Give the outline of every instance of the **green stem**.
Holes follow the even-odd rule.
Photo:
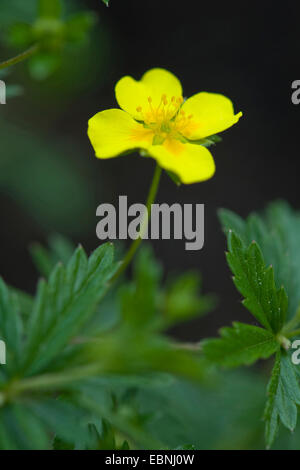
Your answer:
[[[83,366],[71,369],[72,370],[62,373],[50,373],[22,379],[13,380],[6,386],[2,389],[0,389],[0,408],[7,402],[12,400],[17,396],[23,393],[45,390],[45,391],[62,389],[71,383],[76,382],[89,377],[95,376],[101,372],[100,364],[90,364],[92,365]]]
[[[22,53],[16,56],[1,63],[0,64],[0,70],[14,65],[29,58],[35,54],[38,50],[39,48],[38,44],[36,44],[34,45]]]
[[[160,179],[162,170],[157,164],[156,166],[154,174],[148,195],[146,205],[146,212],[142,221],[140,231],[140,235],[137,239],[133,241],[122,263],[110,282],[115,281],[126,269],[132,260],[143,239],[144,234],[151,216],[151,206],[155,200],[158,189]]]

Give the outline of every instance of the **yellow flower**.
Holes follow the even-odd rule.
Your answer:
[[[145,73],[139,82],[128,76],[121,78],[116,85],[115,90],[117,102],[122,109],[110,109],[98,113],[89,120],[88,134],[95,151],[97,157],[102,159],[115,157],[129,150],[142,149],[146,151],[148,155],[154,158],[161,167],[176,174],[183,183],[188,184],[206,180],[212,177],[215,171],[215,163],[209,150],[196,142],[220,132],[236,124],[243,113],[234,114],[232,102],[223,95],[203,92],[197,94],[186,100],[183,99],[181,83],[173,74],[164,69],[154,68]]]

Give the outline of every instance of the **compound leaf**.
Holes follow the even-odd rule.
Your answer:
[[[230,231],[228,237],[229,252],[227,254],[227,261],[234,275],[233,279],[236,287],[245,298],[243,304],[265,328],[276,333],[281,329],[284,323],[287,311],[288,303],[287,297],[283,288],[277,290],[274,279],[273,267],[266,267],[262,253],[257,243],[253,241],[248,247],[245,247],[241,239],[232,231]]]
[[[269,205],[266,210],[262,215],[255,213],[252,214],[245,220],[232,212],[224,209],[219,211],[219,216],[226,234],[228,235],[231,229],[240,238],[243,243],[244,247],[249,245],[254,239],[262,251],[266,265],[272,265],[274,269],[275,282],[277,286],[283,285],[287,294],[289,300],[288,311],[288,319],[294,316],[300,303],[300,250],[298,249],[300,244],[300,213],[291,209],[287,203],[280,201]]]

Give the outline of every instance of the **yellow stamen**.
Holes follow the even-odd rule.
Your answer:
[[[186,128],[192,117],[192,115],[186,116],[186,113],[180,108],[184,100],[182,97],[178,97],[172,96],[168,99],[166,94],[162,94],[159,103],[153,101],[151,96],[146,97],[149,104],[146,110],[139,105],[136,109],[140,116],[141,120],[150,128],[155,135],[163,138],[174,139],[178,139],[178,133],[180,133]]]

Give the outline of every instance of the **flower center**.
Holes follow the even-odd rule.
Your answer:
[[[153,100],[151,96],[148,97],[148,105],[146,109],[143,109],[140,105],[136,109],[144,123],[145,127],[150,128],[154,134],[154,140],[158,143],[162,143],[167,138],[179,139],[182,138],[182,133],[190,123],[193,116],[192,115],[186,116],[186,113],[180,109],[183,103],[183,98],[173,96],[168,101],[166,94],[163,94],[159,103],[156,107],[153,104]]]

